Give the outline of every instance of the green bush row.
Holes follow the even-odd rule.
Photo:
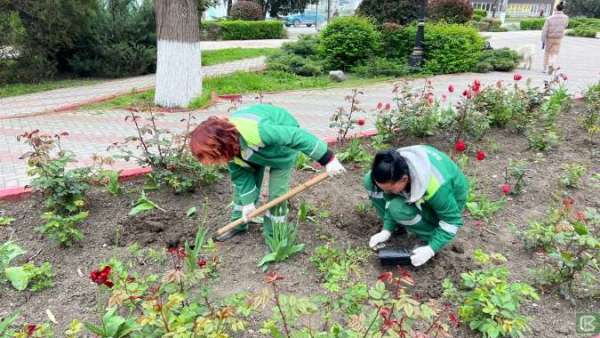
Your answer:
[[[286,37],[286,32],[282,22],[274,20],[262,21],[227,20],[225,21],[219,21],[204,23],[201,26],[203,38],[207,40],[247,40],[270,39],[280,39]]]
[[[520,23],[520,29],[523,30],[542,30],[546,19],[544,18],[536,18],[534,19],[523,19]]]

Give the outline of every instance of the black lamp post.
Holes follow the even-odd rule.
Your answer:
[[[419,0],[418,17],[418,22],[416,36],[415,46],[409,60],[409,64],[412,68],[416,69],[420,69],[422,65],[424,57],[424,31],[426,11],[427,0]]]

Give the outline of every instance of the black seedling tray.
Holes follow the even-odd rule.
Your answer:
[[[412,252],[404,248],[386,248],[378,250],[378,256],[382,265],[410,265],[411,263],[410,257]]]

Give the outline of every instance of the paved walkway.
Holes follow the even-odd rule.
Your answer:
[[[135,92],[153,88],[155,83],[155,74],[108,81],[86,86],[65,88],[19,96],[0,99],[0,119],[26,116],[55,111],[65,110],[74,106]],[[260,57],[240,60],[228,63],[202,67],[204,77],[227,74],[239,71],[250,71],[263,69],[265,65],[265,57]]]
[[[0,119],[0,188],[21,186],[28,183],[25,163],[17,158],[28,149],[16,141],[16,135],[35,129],[39,129],[49,134],[67,130],[70,134],[63,143],[64,148],[74,151],[80,161],[77,165],[87,165],[94,153],[106,154],[106,147],[113,142],[122,141],[125,137],[133,135],[135,131],[131,123],[123,121],[128,111],[80,111],[20,118]],[[335,131],[329,128],[329,116],[340,106],[349,107],[343,98],[351,92],[351,88],[337,88],[287,92],[264,95],[263,102],[282,106],[290,110],[299,120],[302,126],[321,136],[335,135]],[[568,87],[571,92],[577,92],[600,79],[600,40],[567,38],[563,47],[563,62],[571,60],[562,70],[569,76]],[[513,73],[489,73],[487,74],[463,74],[438,76],[431,78],[437,96],[446,94],[448,84],[453,83],[456,88],[455,97],[474,79],[479,79],[484,84],[494,85],[499,79],[511,84]],[[364,130],[372,129],[373,118],[372,113],[378,102],[391,102],[393,85],[390,81],[362,88],[361,105],[369,122]],[[514,41],[534,44],[539,38],[539,32],[490,34],[493,46],[512,45],[519,47]],[[542,85],[547,76],[541,73],[541,52],[534,57],[534,69],[530,71],[521,71],[525,79],[530,78],[534,85]],[[199,122],[211,115],[226,115],[231,105],[227,103],[220,103],[205,110],[193,112]],[[180,131],[182,124],[178,121],[188,113],[172,113],[164,116],[162,126]],[[255,103],[255,94],[242,97],[243,104]],[[116,168],[135,167],[136,163],[117,163]],[[425,80],[415,80],[410,83],[416,88],[423,86]],[[585,54],[590,57],[577,57]]]

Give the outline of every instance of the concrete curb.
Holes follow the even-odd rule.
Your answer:
[[[33,194],[33,190],[28,186],[23,187],[0,189],[0,201],[12,202],[19,201],[29,198]],[[129,181],[137,179],[147,174],[152,172],[152,169],[148,167],[136,167],[134,168],[124,169],[119,172],[119,181]],[[351,135],[350,138],[366,138],[371,137],[377,134],[377,130],[368,130]],[[337,141],[336,137],[330,136],[322,139],[329,145],[335,145]]]

